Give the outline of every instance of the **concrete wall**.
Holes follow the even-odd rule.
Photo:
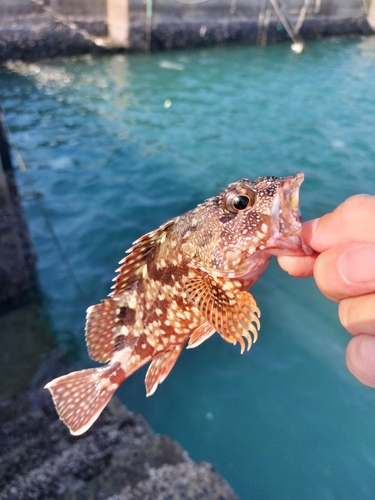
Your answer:
[[[375,29],[375,0],[368,0],[367,11],[367,17],[369,24],[374,31]]]
[[[355,34],[370,34],[375,23],[375,13],[374,0],[44,0],[44,11],[42,2],[37,4],[31,0],[0,0],[0,62],[9,58],[34,59],[61,55],[68,56],[86,52],[99,53],[104,45],[107,49],[126,48],[132,50],[156,50],[183,47],[205,46],[232,42],[264,44],[291,39],[273,6],[275,1],[292,26],[297,26],[300,36],[304,39]],[[11,24],[6,20],[11,16],[21,21],[18,29],[16,21]],[[20,15],[31,11],[34,15],[21,20]],[[99,45],[95,37],[104,37]],[[105,39],[108,31],[110,40]]]
[[[22,15],[29,15],[35,13],[39,14],[43,12],[42,6],[30,0],[0,0],[0,20],[7,20],[7,18]]]
[[[160,14],[170,17],[193,17],[204,15],[214,18],[224,15],[229,16],[256,16],[262,8],[272,7],[270,0],[173,0],[153,0],[153,10],[156,15]],[[363,10],[363,0],[310,0],[306,3],[305,0],[278,0],[278,4],[282,7],[284,11],[292,15],[299,14],[303,6],[307,3],[311,13],[323,15],[337,15],[341,16],[358,15],[359,11]],[[146,5],[147,1],[127,0],[130,10],[137,10],[141,9],[146,10]]]
[[[161,15],[165,17],[187,18],[196,18],[203,15],[214,19],[220,16],[257,16],[260,10],[271,5],[270,0],[152,0],[154,15]],[[107,14],[107,0],[44,0],[44,5],[62,15],[105,19]],[[308,0],[309,11],[322,15],[356,16],[373,2],[372,0]],[[10,15],[15,16],[22,14],[37,13],[43,13],[43,1],[35,2],[31,0],[0,0],[0,16]],[[129,10],[129,15],[135,14],[137,15],[146,14],[148,0],[113,0],[118,5]],[[306,0],[278,0],[279,5],[287,12],[294,15],[300,12]]]
[[[155,50],[169,48],[199,46],[230,42],[251,43],[266,43],[290,39],[273,5],[273,0],[191,0],[154,0],[148,3],[152,8],[152,19],[146,15],[147,1],[126,0],[128,6],[127,25],[127,47],[136,50],[148,49]],[[293,0],[277,0],[277,4],[292,26],[299,25],[301,38],[316,38],[335,35],[360,34],[371,34],[371,29],[366,19],[366,13],[362,0]],[[107,0],[109,5],[112,1],[122,0]]]
[[[9,150],[2,113],[0,108],[0,305],[23,301],[33,285],[35,258],[30,242],[27,225],[24,219],[17,188],[13,174]]]
[[[22,15],[37,14],[42,14],[46,11],[45,7],[60,14],[72,16],[85,16],[95,18],[105,19],[106,15],[106,0],[41,0],[37,1],[29,0],[0,0],[0,16],[15,17]]]
[[[58,13],[69,16],[77,16],[81,17],[84,16],[89,17],[95,19],[105,19],[107,14],[107,8],[105,0],[54,0],[50,1],[51,5]]]

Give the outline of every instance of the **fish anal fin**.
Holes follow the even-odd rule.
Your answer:
[[[115,296],[118,294],[131,289],[133,284],[137,282],[142,276],[144,267],[147,263],[151,253],[159,243],[163,241],[166,236],[168,229],[176,220],[176,218],[167,222],[155,230],[146,234],[134,242],[132,247],[127,251],[128,255],[120,261],[121,267],[116,270],[120,273],[114,278],[115,284],[112,288],[114,289],[110,296]]]
[[[156,390],[158,385],[164,381],[172,369],[183,348],[183,344],[178,346],[175,346],[167,351],[163,352],[153,359],[150,365],[146,374],[145,382],[146,388],[146,392],[147,396],[151,396]]]
[[[118,349],[119,345],[117,339],[121,338],[123,344],[131,329],[129,323],[134,316],[134,310],[129,309],[128,305],[131,294],[126,294],[120,299],[111,298],[103,300],[100,304],[92,306],[87,309],[86,320],[86,342],[89,354],[92,359],[99,362],[107,362],[111,360],[115,351]]]
[[[247,350],[257,340],[260,324],[259,320],[260,312],[252,295],[248,292],[241,290],[240,283],[235,280],[229,280],[219,277],[214,277],[197,270],[195,276],[190,278],[185,282],[184,287],[194,304],[208,322],[222,337],[226,341],[233,344],[239,342],[242,354],[246,347],[244,337],[247,341]],[[253,334],[253,338],[250,334],[249,330]]]
[[[121,382],[125,379],[125,375],[118,362],[107,367],[88,369],[74,372],[57,378],[48,383],[45,388],[49,390],[52,396],[57,411],[61,420],[66,424],[73,435],[80,435],[87,431],[97,419]]]
[[[189,338],[189,340],[187,348],[194,348],[200,345],[214,334],[216,330],[209,322],[206,321],[195,329]]]

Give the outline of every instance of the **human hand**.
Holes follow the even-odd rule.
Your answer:
[[[318,287],[329,299],[339,302],[338,312],[341,323],[353,336],[347,347],[346,360],[349,370],[365,385],[375,387],[375,196],[357,195],[349,198],[332,212],[320,218],[304,223],[302,232],[303,240],[315,250],[318,254],[302,257],[280,256],[278,260],[281,267],[290,274],[297,277],[305,277],[313,275]]]

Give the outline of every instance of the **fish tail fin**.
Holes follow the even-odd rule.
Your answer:
[[[80,435],[87,431],[97,419],[111,398],[117,388],[124,379],[120,380],[112,381],[113,375],[118,377],[118,367],[114,372],[113,367],[109,366],[108,367],[88,369],[77,371],[71,373],[57,378],[48,383],[45,388],[49,390],[52,396],[55,406],[60,418],[68,427],[72,435]]]

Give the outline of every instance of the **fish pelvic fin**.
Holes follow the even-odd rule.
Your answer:
[[[214,334],[216,330],[211,324],[206,321],[203,323],[194,330],[189,339],[188,345],[187,348],[194,348],[200,345]]]
[[[117,362],[105,367],[81,370],[57,378],[48,383],[45,388],[49,390],[52,396],[55,406],[60,418],[68,427],[72,435],[80,435],[86,432],[98,418],[120,384],[125,379],[125,375],[121,367],[120,363]]]

